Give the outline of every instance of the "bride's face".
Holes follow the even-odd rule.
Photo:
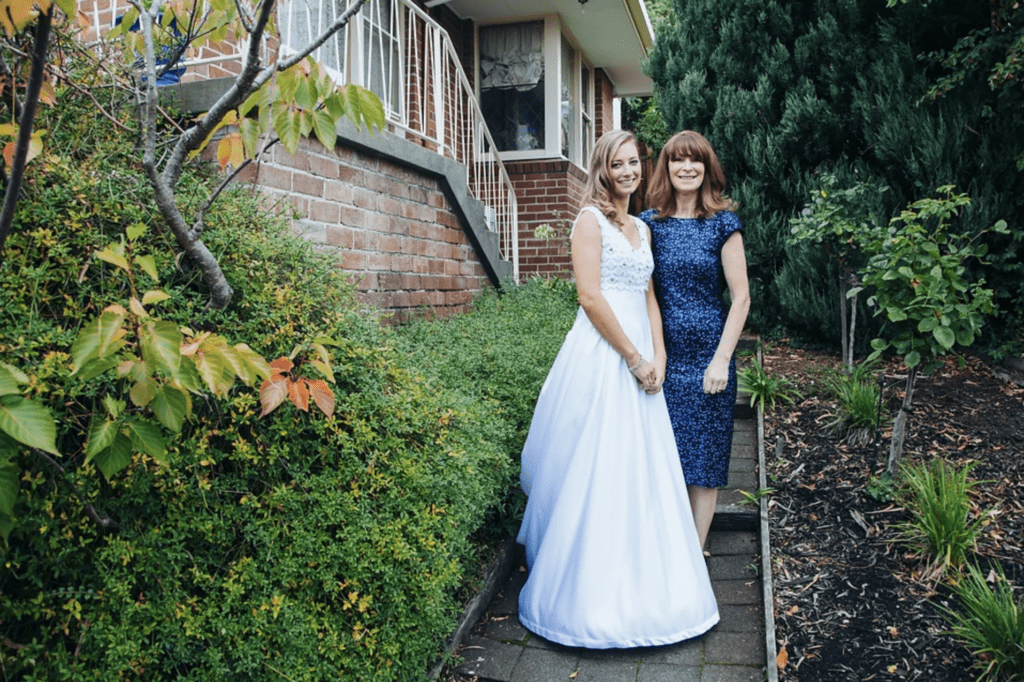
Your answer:
[[[610,183],[609,191],[613,196],[628,197],[637,189],[641,178],[641,165],[637,146],[630,142],[625,142],[617,150],[610,160],[608,171]]]

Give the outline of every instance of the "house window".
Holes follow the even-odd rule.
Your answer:
[[[522,23],[482,27],[480,33],[480,107],[499,151],[527,151],[543,149],[546,141],[545,112],[544,21],[534,21]]]
[[[505,159],[566,158],[581,166],[585,166],[593,138],[592,72],[568,34],[564,33],[557,14],[538,20],[480,27],[478,40],[479,56],[478,78],[481,110],[497,148]]]
[[[587,167],[593,144],[594,129],[593,120],[593,103],[591,83],[591,72],[588,66],[584,63],[581,67],[581,152],[581,166]]]
[[[402,77],[401,42],[403,13],[398,0],[369,0],[346,26],[334,34],[312,53],[314,58],[326,67],[338,82],[351,82],[368,88],[380,98],[387,114],[392,118],[400,118],[402,107]],[[287,0],[281,5],[282,39],[282,54],[293,54],[308,45],[341,16],[353,0]]]

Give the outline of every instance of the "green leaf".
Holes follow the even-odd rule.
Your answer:
[[[162,368],[171,376],[176,376],[181,360],[181,347],[183,336],[175,324],[167,321],[153,320],[147,320],[140,327],[140,350],[145,361],[153,367]]]
[[[139,266],[149,277],[155,281],[159,281],[155,259],[152,255],[148,254],[146,255],[139,256],[134,260]]]
[[[941,325],[939,319],[932,315],[930,315],[921,319],[917,327],[918,331],[924,333],[929,332]]]
[[[125,423],[132,444],[136,450],[144,453],[161,462],[165,462],[166,446],[159,425],[143,420],[134,420]]]
[[[142,301],[143,305],[149,305],[167,300],[171,298],[169,295],[162,291],[158,290],[152,290],[146,292],[143,296]]]
[[[186,419],[191,412],[190,399],[187,393],[173,386],[163,385],[156,393],[150,406],[156,419],[166,428],[176,433],[180,432]]]
[[[897,322],[903,321],[909,318],[906,313],[903,309],[894,307],[890,307],[885,310],[890,321]]]
[[[132,458],[132,441],[124,433],[118,432],[110,446],[92,456],[87,456],[86,462],[93,461],[108,480],[113,476],[131,464]]]
[[[280,106],[274,116],[274,129],[281,141],[281,143],[290,154],[296,153],[301,135],[301,130],[302,122],[297,113],[287,106]]]
[[[39,449],[52,454],[59,454],[55,445],[56,427],[50,411],[37,403],[16,395],[0,395],[0,430],[6,433],[15,440],[30,447]]]
[[[96,257],[117,267],[122,269],[127,272],[130,272],[130,267],[127,260],[123,255],[116,252],[112,247],[108,246],[108,247],[96,253]]]
[[[126,407],[126,403],[124,401],[114,398],[109,394],[103,396],[102,401],[105,408],[112,419],[117,419],[124,411]]]
[[[158,386],[157,382],[150,376],[144,379],[136,382],[129,391],[129,396],[133,403],[138,407],[143,408],[150,404],[155,397],[157,392]]]
[[[122,309],[120,311],[110,310],[106,311],[83,327],[71,348],[73,375],[77,374],[89,360],[96,358],[105,358],[123,347],[125,333],[123,325],[128,313]]]
[[[952,348],[955,342],[955,335],[953,331],[947,327],[939,326],[932,333],[934,338],[944,349],[948,350]]]
[[[16,394],[20,394],[20,385],[29,383],[29,378],[24,372],[9,364],[0,362],[0,395]]]
[[[6,457],[0,456],[0,513],[10,517],[14,517],[14,508],[17,498],[19,490],[19,482],[21,474],[21,468],[17,464]]]
[[[119,432],[119,426],[117,422],[94,417],[90,425],[86,452],[87,458],[95,455],[105,449],[111,446]]]
[[[883,339],[879,338],[874,338],[870,343],[871,347],[877,351],[881,351],[885,350],[889,346],[888,342]]]
[[[101,375],[110,369],[117,366],[121,361],[116,357],[109,357],[107,358],[95,358],[87,362],[77,373],[78,378],[82,381],[88,381],[96,377]]]
[[[134,242],[140,237],[144,235],[147,229],[146,225],[140,222],[138,222],[126,228],[126,234],[129,241]]]
[[[234,383],[236,375],[230,362],[222,351],[216,347],[212,347],[197,353],[193,358],[197,370],[208,387],[215,395],[224,396]]]
[[[336,125],[334,120],[327,111],[321,109],[313,113],[313,126],[317,138],[326,149],[333,150],[337,144],[337,134]]]
[[[973,331],[969,329],[958,329],[955,335],[957,343],[963,347],[969,347],[975,342],[975,335]]]
[[[908,352],[904,358],[904,361],[907,366],[912,368],[916,366],[920,363],[921,359],[921,355],[917,350],[912,350]]]

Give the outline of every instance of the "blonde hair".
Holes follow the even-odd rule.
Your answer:
[[[623,144],[631,143],[638,147],[634,134],[624,130],[613,130],[601,136],[597,142],[591,154],[587,178],[583,191],[582,206],[592,205],[596,207],[614,224],[624,227],[619,221],[617,211],[611,199],[609,169],[612,158]]]
[[[668,174],[668,165],[670,161],[688,158],[701,162],[704,166],[704,179],[697,196],[696,217],[705,218],[723,210],[735,210],[737,206],[735,202],[725,195],[726,180],[723,168],[710,142],[702,134],[687,130],[675,134],[666,143],[661,151],[647,191],[646,202],[648,207],[655,210],[654,219],[658,220],[675,214],[677,209],[675,192]]]

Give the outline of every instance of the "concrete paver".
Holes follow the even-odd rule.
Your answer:
[[[458,650],[464,662],[457,668],[464,674],[477,676],[479,682],[764,682],[766,675],[765,619],[761,579],[760,528],[756,518],[757,505],[741,504],[746,498],[737,490],[753,493],[757,489],[758,433],[752,413],[737,410],[728,488],[720,491],[718,512],[707,543],[709,572],[719,607],[720,623],[702,637],[667,646],[629,649],[591,650],[561,646],[531,633],[520,625],[516,616],[518,594],[527,576],[521,552],[511,573],[466,644]]]

